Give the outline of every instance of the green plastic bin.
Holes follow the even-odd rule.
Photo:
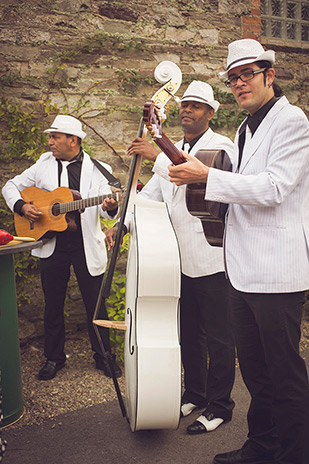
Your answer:
[[[14,268],[13,253],[12,254],[0,255],[0,365],[1,375],[3,419],[2,426],[6,426],[13,423],[22,416],[24,404],[23,400],[22,391],[20,356],[18,330],[18,321],[16,301],[15,275]]]

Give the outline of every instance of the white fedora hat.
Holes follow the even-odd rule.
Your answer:
[[[212,87],[208,84],[204,82],[200,81],[193,81],[188,87],[184,93],[182,99],[181,97],[181,102],[188,101],[195,101],[205,103],[213,108],[215,112],[218,110],[220,103],[214,99],[213,91]]]
[[[261,44],[257,41],[253,39],[242,39],[230,43],[228,47],[228,53],[226,71],[224,72],[220,72],[219,76],[224,79],[228,79],[228,72],[232,69],[236,67],[241,65],[248,64],[259,61],[268,61],[272,66],[275,62],[275,52],[272,50],[265,51]]]
[[[86,133],[82,130],[82,126],[81,122],[77,119],[71,116],[65,115],[58,115],[54,120],[50,128],[44,131],[46,133],[54,132],[58,132],[70,135],[74,135],[82,139],[86,138]]]

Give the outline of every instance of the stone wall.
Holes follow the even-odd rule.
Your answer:
[[[192,79],[204,80],[215,86],[216,92],[227,91],[224,85],[218,78],[218,72],[223,70],[229,42],[244,37],[260,37],[259,0],[183,0],[176,1],[154,0],[109,1],[91,0],[0,0],[0,95],[17,101],[26,106],[34,104],[54,106],[52,114],[43,113],[42,125],[47,128],[57,111],[71,114],[83,120],[87,134],[87,147],[96,157],[111,164],[115,173],[125,186],[130,162],[125,153],[129,143],[136,135],[144,102],[160,87],[153,77],[155,67],[163,60],[175,61],[183,73],[183,83],[178,93],[179,97]],[[308,79],[308,53],[303,49],[268,43],[267,48],[274,48],[277,52],[277,68],[278,83],[283,86],[291,102],[299,105],[308,113],[308,90],[304,85]],[[38,284],[34,292],[36,299],[20,310],[22,319],[33,324],[26,329],[26,337],[42,333],[42,295]],[[69,294],[68,306],[70,315],[69,320],[77,326],[79,317],[75,317],[76,307],[79,314],[82,305],[74,288]],[[174,141],[180,138],[182,132],[172,110],[164,131]],[[3,185],[6,178],[11,177],[11,165],[0,163],[0,180]],[[236,128],[222,127],[220,131],[233,138]],[[149,167],[143,167],[140,179],[146,182],[150,174]],[[18,163],[14,168],[15,173],[25,168],[25,163]]]
[[[49,101],[59,109],[81,117],[88,126],[88,144],[94,149],[96,157],[110,162],[125,180],[129,162],[125,155],[126,146],[136,135],[140,113],[144,103],[160,86],[152,76],[157,64],[164,60],[174,61],[183,71],[183,84],[177,94],[182,94],[186,86],[193,78],[205,80],[222,91],[227,90],[218,78],[218,72],[224,68],[228,43],[232,40],[250,36],[260,37],[259,0],[220,0],[144,1],[52,0],[32,0],[24,1],[0,0],[1,25],[0,30],[0,81],[2,94],[26,104],[42,101]],[[277,56],[277,74],[280,84],[284,86],[292,103],[299,104],[308,112],[307,90],[303,85],[308,79],[308,53],[304,50],[276,46]],[[166,129],[166,133],[175,140],[182,134],[175,120]],[[234,131],[228,130],[229,135],[233,137]]]

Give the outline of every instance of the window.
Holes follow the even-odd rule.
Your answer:
[[[264,37],[302,42],[309,42],[309,0],[261,0],[262,37]]]

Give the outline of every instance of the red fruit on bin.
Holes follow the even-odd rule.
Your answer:
[[[0,245],[3,245],[13,240],[14,238],[11,234],[4,230],[0,229]]]

